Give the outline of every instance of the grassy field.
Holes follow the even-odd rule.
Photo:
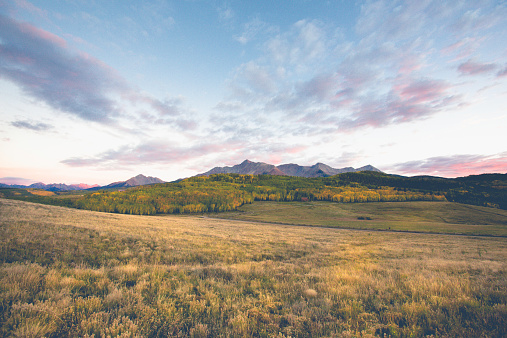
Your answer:
[[[507,333],[507,239],[503,238],[347,230],[318,227],[302,227],[191,216],[134,216],[102,213],[0,199],[0,337],[161,337],[171,336],[192,337],[367,337],[380,336],[405,337],[437,336],[442,337],[505,337]],[[344,222],[360,222],[358,215],[380,222],[382,216],[396,224],[403,222],[400,205],[386,205],[386,213],[380,213],[381,207],[352,205],[340,215]],[[431,215],[426,216],[414,211],[405,216],[417,223],[431,223]],[[441,224],[459,224],[461,210],[445,216]],[[460,223],[482,217],[480,212],[469,212]]]
[[[446,202],[393,202],[357,203],[306,202],[257,202],[243,206],[236,212],[213,214],[213,217],[242,220],[301,225],[361,229],[427,232],[454,234],[507,236],[507,211],[498,209]]]

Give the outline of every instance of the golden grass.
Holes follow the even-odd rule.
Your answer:
[[[54,192],[50,191],[35,189],[27,189],[27,191],[33,195],[44,196],[54,196],[55,194]]]
[[[480,336],[501,337],[507,335],[507,240],[503,238],[480,238],[461,236],[373,232],[254,223],[189,216],[150,217],[100,213],[0,199],[0,309],[0,336],[43,337],[81,336],[86,337],[121,337],[208,336],[241,337],[245,336],[288,337],[322,336],[326,337],[419,336]]]

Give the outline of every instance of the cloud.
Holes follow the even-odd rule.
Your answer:
[[[154,112],[159,116],[166,117],[165,122],[184,126],[190,119],[181,119],[178,102],[170,99],[166,100],[156,99],[133,88],[111,67],[87,54],[72,50],[68,47],[66,41],[60,37],[26,23],[19,22],[0,14],[0,76],[5,78],[15,83],[27,94],[39,100],[60,111],[83,119],[113,126],[118,125],[118,120],[125,117],[134,118],[139,111],[132,110],[137,105],[143,105],[148,110]],[[166,119],[169,115],[173,119]]]
[[[176,163],[185,163],[190,166],[206,169],[206,166],[218,163],[228,163],[241,161],[247,158],[265,161],[275,158],[286,158],[296,156],[307,149],[306,145],[294,143],[289,144],[261,138],[254,141],[247,134],[242,137],[230,138],[223,141],[209,142],[201,142],[197,144],[188,146],[180,146],[161,141],[148,141],[133,145],[128,145],[106,151],[91,157],[71,157],[60,162],[71,167],[90,167],[106,169],[114,169],[144,165],[170,165]]]
[[[390,1],[369,1],[361,7],[361,13],[356,25],[356,32],[364,37],[368,37],[368,42],[373,42],[375,38],[378,41],[392,41],[408,37],[416,32],[420,31],[425,22],[432,5],[429,1],[407,1],[402,4]]]
[[[2,183],[10,185],[29,185],[35,183],[36,183],[36,181],[29,179],[17,177],[1,177],[0,179],[0,183]]]
[[[455,81],[442,79],[439,64],[433,58],[448,55],[473,42],[478,49],[483,39],[477,34],[465,39],[453,33],[447,33],[445,43],[435,40],[436,34],[447,29],[456,23],[456,12],[466,12],[471,6],[464,4],[445,4],[429,1],[396,3],[381,1],[371,1],[364,5],[357,23],[357,33],[362,38],[358,41],[346,41],[344,34],[339,34],[337,28],[318,21],[302,20],[265,42],[262,56],[239,66],[230,80],[230,96],[215,106],[230,120],[235,120],[234,124],[250,126],[250,130],[256,130],[254,123],[268,121],[279,126],[279,134],[302,135],[343,132],[364,127],[382,128],[390,125],[422,120],[463,104],[466,96]],[[466,20],[470,23],[453,26],[461,34],[470,33],[471,27],[484,28],[484,16],[493,15],[489,8]],[[461,66],[462,71],[476,74],[480,72],[493,71],[494,64],[473,64],[469,62]],[[440,44],[448,46],[446,52],[439,51]]]
[[[216,8],[219,16],[219,20],[223,22],[232,20],[235,16],[234,10],[229,7],[224,5],[224,6]]]
[[[497,77],[502,77],[507,75],[507,66],[504,67],[504,68],[497,73]]]
[[[340,168],[348,166],[355,166],[362,161],[363,161],[363,156],[362,152],[348,152],[344,151],[338,158],[334,159],[334,167]]]
[[[235,40],[244,45],[250,42],[255,39],[260,35],[273,31],[273,28],[258,18],[254,18],[254,19],[244,24],[243,28],[243,32],[239,35],[234,37]]]
[[[124,85],[115,72],[101,62],[85,54],[72,54],[68,49],[66,42],[58,36],[25,23],[21,23],[0,15],[0,37],[2,42],[0,50],[0,74],[19,85],[26,93],[45,102],[56,109],[75,115],[83,119],[105,123],[110,123],[112,118],[120,112],[115,102],[104,94],[113,90],[121,90]]]
[[[463,75],[478,75],[488,73],[490,73],[494,71],[500,67],[496,64],[492,63],[482,63],[471,61],[473,60],[467,60],[469,61],[463,63],[458,66],[458,71]]]
[[[301,95],[307,97],[311,97],[320,100],[330,99],[329,98],[337,87],[337,81],[334,74],[320,74],[307,81],[298,87],[297,92]]]
[[[456,21],[451,26],[456,32],[465,33],[481,31],[489,29],[504,20],[507,9],[505,5],[498,4],[493,1],[486,1],[479,8],[469,7],[470,5],[474,6],[474,2],[469,4],[465,2],[457,6],[457,8],[461,13]]]
[[[392,166],[387,170],[406,175],[433,175],[447,177],[456,177],[463,176],[486,173],[507,173],[507,153],[492,155],[464,155],[442,156],[429,158],[422,160],[399,163]]]
[[[25,0],[15,0],[14,2],[18,8],[22,8],[22,9],[36,14],[41,17],[47,18],[48,14],[46,10],[43,10],[37,7]]]
[[[345,118],[340,125],[346,129],[356,128],[364,126],[377,127],[407,122],[428,117],[438,112],[443,109],[451,106],[458,99],[447,92],[452,86],[444,81],[428,79],[413,79],[411,80],[404,80],[394,85],[388,93],[374,100],[369,100],[365,97],[360,101],[355,103],[357,113],[352,114],[350,118]]]
[[[317,20],[300,20],[291,26],[289,30],[269,39],[264,46],[266,55],[270,61],[278,65],[295,67],[294,70],[300,72],[306,70],[312,63],[325,57],[324,51],[334,42],[334,37],[327,34],[323,24]]]
[[[149,164],[169,164],[187,161],[207,155],[219,152],[224,153],[233,152],[241,147],[233,143],[204,143],[188,147],[179,147],[168,144],[164,142],[151,141],[132,146],[124,146],[117,149],[107,151],[93,157],[85,158],[73,157],[60,162],[72,167],[103,167],[112,168],[134,166]]]
[[[483,43],[485,39],[481,37],[482,38],[472,37],[466,37],[461,39],[442,49],[442,54],[449,55],[456,54],[454,61],[460,60],[461,59],[468,58],[474,54],[480,47],[481,43]]]
[[[27,129],[37,131],[45,131],[53,128],[54,127],[50,125],[45,123],[39,122],[34,122],[26,120],[17,120],[19,121],[15,121],[11,122],[11,125],[15,127],[23,129]]]
[[[250,62],[243,65],[238,71],[237,76],[236,89],[238,94],[243,93],[244,97],[252,96],[265,95],[274,92],[276,88],[276,79],[270,72],[268,68],[263,67],[254,62]]]

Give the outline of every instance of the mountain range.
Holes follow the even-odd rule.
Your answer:
[[[154,177],[148,177],[141,174],[124,181],[114,182],[105,186],[94,185],[80,184],[68,185],[60,183],[47,184],[41,183],[35,183],[28,186],[24,185],[11,185],[0,183],[0,188],[4,187],[9,188],[30,188],[41,189],[54,192],[57,191],[82,190],[95,190],[115,188],[125,188],[137,186],[153,184],[160,183],[165,183],[164,181],[158,178]]]
[[[216,167],[206,172],[195,176],[208,176],[212,174],[229,173],[257,175],[276,175],[306,177],[327,177],[343,173],[365,171],[371,171],[382,172],[371,165],[364,166],[359,168],[348,167],[336,169],[322,163],[318,163],[311,166],[302,166],[295,164],[284,164],[276,166],[268,163],[245,160],[240,164],[235,165],[231,167]],[[141,174],[124,181],[114,182],[104,186],[95,185],[79,184],[68,185],[60,183],[47,184],[41,183],[35,183],[28,186],[24,185],[11,185],[0,183],[0,187],[15,188],[33,188],[51,191],[88,190],[113,189],[118,189],[146,185],[161,183],[166,182],[156,177],[146,176]]]
[[[259,175],[280,175],[287,176],[310,177],[326,177],[349,172],[370,171],[381,172],[380,170],[370,165],[367,165],[359,168],[347,167],[337,169],[322,163],[318,163],[311,166],[302,166],[295,164],[284,164],[276,166],[262,162],[254,162],[246,160],[240,164],[229,167],[216,167],[202,174],[196,176],[208,176],[212,174],[229,173]]]
[[[80,190],[91,189],[99,187],[97,184],[93,185],[84,184],[84,183],[68,185],[67,184],[59,183],[46,184],[39,182],[27,186],[25,185],[11,185],[0,183],[0,187],[15,188],[28,188],[41,189],[49,191],[63,191]]]

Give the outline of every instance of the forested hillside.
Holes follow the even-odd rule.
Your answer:
[[[445,200],[443,195],[417,191],[400,190],[390,187],[368,188],[357,183],[350,183],[342,181],[326,181],[322,179],[308,179],[292,177],[261,175],[218,174],[207,177],[194,177],[175,184],[167,184],[145,187],[119,192],[96,192],[76,201],[75,207],[91,210],[136,214],[218,212],[234,210],[240,206],[255,201],[329,201],[349,203],[354,202],[434,200]]]
[[[169,183],[150,185],[115,191],[102,190],[81,195],[66,194],[55,194],[50,196],[33,190],[13,189],[0,190],[3,197],[78,208],[89,210],[140,215],[217,212],[236,210],[239,206],[257,201],[327,201],[345,203],[400,201],[441,201],[445,200],[506,209],[505,185],[505,175],[484,175],[460,179],[448,179],[429,177],[403,177],[374,172],[362,172],[358,173],[345,173],[329,177],[309,178],[286,176],[262,175],[220,174],[189,178],[176,183]]]

